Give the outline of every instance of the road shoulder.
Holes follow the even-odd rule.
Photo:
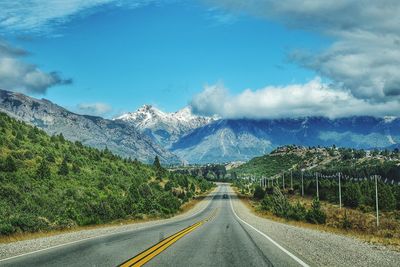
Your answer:
[[[177,221],[192,217],[206,208],[210,202],[213,194],[216,192],[217,188],[216,188],[208,194],[209,195],[194,205],[173,217],[165,219],[160,219],[144,222],[126,224],[101,227],[101,226],[90,229],[73,231],[55,235],[7,243],[0,244],[0,261],[12,257],[34,252],[65,245],[75,243],[94,238],[111,235],[124,232],[137,230],[158,225],[169,223],[173,221]]]
[[[397,266],[400,261],[400,253],[391,250],[382,245],[374,245],[352,238],[305,228],[298,227],[274,221],[256,216],[238,197],[232,200],[234,209],[240,218],[251,224],[251,225],[272,238],[289,251],[294,251],[313,265],[320,266]],[[235,194],[232,189],[232,194]]]

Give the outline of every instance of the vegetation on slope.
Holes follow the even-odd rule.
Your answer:
[[[369,234],[382,239],[381,241],[386,244],[394,244],[400,248],[400,155],[398,150],[390,151],[368,151],[337,148],[310,148],[291,146],[286,146],[276,150],[269,155],[257,158],[231,171],[237,173],[238,178],[234,183],[243,196],[247,196],[254,208],[262,215],[279,217],[288,220],[321,224],[336,229],[350,230],[364,235]],[[375,180],[369,176],[376,174],[383,177],[377,181],[380,221],[380,227],[376,228],[375,191]],[[343,207],[339,209],[339,188],[338,175],[339,171],[341,175],[341,194]],[[263,176],[271,179],[263,189],[260,185],[259,179]],[[304,195],[302,197],[301,177],[303,173]],[[285,187],[281,175],[284,170],[286,172]],[[317,192],[316,174],[318,175],[318,197]],[[290,181],[291,173],[293,178],[293,185]],[[260,174],[259,169],[264,169]]]
[[[342,148],[331,147],[327,148],[323,147],[314,147],[310,148],[292,145],[280,147],[268,154],[263,156],[254,158],[248,162],[238,167],[231,170],[231,173],[235,172],[239,177],[251,175],[271,177],[288,171],[299,172],[302,168],[307,172],[317,172],[323,175],[332,175],[340,172],[343,176],[356,177],[368,177],[371,175],[379,175],[391,181],[400,182],[400,154],[398,148],[392,151],[384,150],[380,151],[376,150],[370,151]]]
[[[40,130],[13,119],[0,112],[0,234],[7,235],[19,232],[32,232],[104,223],[118,219],[139,218],[146,216],[168,216],[178,211],[180,206],[198,193],[209,190],[213,185],[203,179],[198,179],[185,175],[171,173],[162,168],[157,158],[153,167],[145,165],[135,160],[127,159],[114,155],[107,149],[103,151],[83,146],[80,142],[73,143],[65,140],[62,135],[49,136]]]

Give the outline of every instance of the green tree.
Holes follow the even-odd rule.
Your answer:
[[[265,191],[263,190],[261,186],[257,185],[255,188],[253,196],[253,198],[259,200],[263,199],[265,195]]]
[[[196,187],[194,183],[192,183],[190,187],[190,189],[193,193],[194,192],[196,191]]]
[[[72,168],[73,173],[78,174],[76,173],[80,173],[80,168],[78,164],[77,163],[73,163]]]
[[[343,201],[344,205],[352,208],[356,208],[361,204],[362,196],[361,192],[360,187],[357,183],[351,183],[351,182],[344,188],[343,197]]]
[[[396,207],[396,202],[395,195],[393,194],[391,186],[381,183],[377,186],[379,186],[378,192],[379,208],[384,211],[391,211],[395,209]]]
[[[155,169],[159,169],[162,168],[161,164],[160,163],[158,155],[157,157],[156,155],[153,163],[153,167],[154,165]]]
[[[68,175],[69,171],[68,164],[67,165],[67,160],[68,159],[64,158],[59,168],[58,174],[59,172],[59,174],[64,176]]]
[[[311,223],[318,224],[324,224],[326,221],[326,216],[325,212],[321,209],[320,201],[316,198],[315,197],[312,204],[312,208],[307,212],[306,217],[307,221]]]
[[[153,166],[156,172],[156,177],[158,180],[162,180],[165,175],[166,171],[161,165],[160,161],[159,160],[158,156],[156,156],[153,163]]]
[[[8,155],[5,161],[4,166],[4,168],[3,166],[4,171],[9,172],[13,172],[17,171],[17,166],[16,161],[13,156],[9,155],[9,157]]]
[[[43,158],[39,165],[36,171],[36,176],[41,179],[46,179],[50,178],[51,174],[50,168],[49,167],[49,163],[45,160]]]

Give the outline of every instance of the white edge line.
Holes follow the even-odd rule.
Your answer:
[[[309,267],[309,265],[304,262],[296,256],[284,248],[271,238],[267,235],[259,230],[240,218],[236,213],[234,210],[232,203],[231,197],[229,197],[232,211],[239,221],[245,224],[251,228],[255,231],[263,236],[267,239],[277,247],[285,253],[302,266],[305,267]]]
[[[167,222],[159,224],[146,226],[144,226],[136,229],[132,229],[114,233],[109,233],[96,236],[89,237],[78,240],[65,243],[45,248],[25,253],[6,258],[2,259],[0,259],[0,262],[4,262],[10,260],[21,257],[37,253],[65,246],[71,245],[77,243],[93,239],[100,238],[117,234],[137,231],[156,226],[160,226],[164,224],[170,223],[171,222]],[[189,219],[194,217],[205,210],[209,206],[211,202],[202,209],[186,218],[181,219],[184,220]],[[210,196],[216,192],[214,191],[207,196]],[[180,221],[182,220],[177,220]]]

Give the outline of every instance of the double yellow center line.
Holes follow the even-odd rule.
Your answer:
[[[188,234],[196,229],[206,222],[210,220],[216,216],[216,211],[214,211],[212,215],[206,219],[202,220],[164,239],[151,247],[125,262],[120,265],[120,267],[142,266],[143,265],[155,257],[184,236]]]

